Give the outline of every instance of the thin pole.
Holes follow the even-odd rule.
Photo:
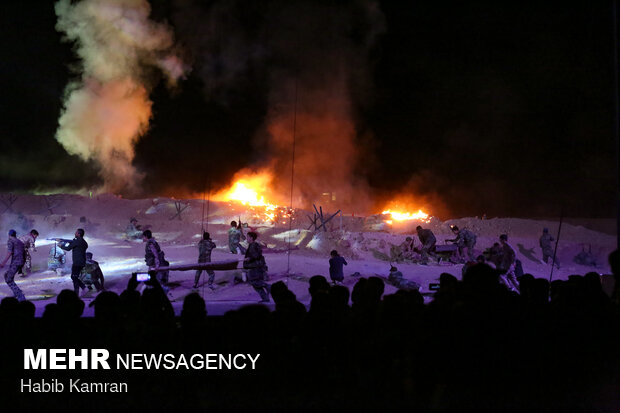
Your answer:
[[[294,178],[295,155],[296,143],[296,117],[297,113],[298,91],[298,80],[296,77],[295,82],[295,92],[294,109],[293,130],[292,155],[291,178],[290,197],[289,220],[288,245],[287,258],[287,285],[288,285],[290,274],[290,266],[291,244],[292,221],[293,219],[293,200]]]
[[[549,283],[551,283],[556,260],[556,256],[558,247],[563,220],[564,214],[564,208],[562,208],[558,230],[555,246],[554,251],[551,270],[549,279]]]
[[[206,226],[206,230],[208,230],[209,225],[209,221],[210,213],[209,215],[210,207],[210,199],[211,185],[211,181],[209,180],[207,195],[207,207]],[[203,206],[204,208],[204,203]]]
[[[616,198],[617,238],[617,248],[620,248],[620,102],[619,89],[618,44],[618,17],[617,0],[613,0],[612,4],[613,22],[613,70],[614,74],[613,79],[614,111],[614,116],[613,131],[616,142],[616,157],[617,167]]]
[[[205,192],[203,188],[203,196],[202,211],[201,228],[201,236],[205,229],[204,228],[204,221],[205,203]]]

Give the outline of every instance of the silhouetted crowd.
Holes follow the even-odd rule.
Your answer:
[[[516,411],[607,412],[620,411],[620,281],[611,297],[603,293],[599,273],[570,276],[568,280],[551,282],[525,273],[519,280],[520,295],[499,283],[498,272],[483,263],[468,268],[461,281],[446,272],[440,276],[440,287],[428,305],[417,290],[402,290],[384,296],[384,281],[378,277],[360,278],[351,291],[343,285],[332,285],[322,276],[311,277],[309,284],[311,303],[308,311],[282,281],[271,285],[275,311],[259,304],[246,306],[220,317],[207,317],[205,302],[197,292],[186,296],[180,317],[175,317],[171,304],[154,276],[141,294],[134,276],[120,295],[109,291],[101,292],[90,305],[94,305],[94,318],[81,317],[85,305],[72,290],[62,290],[55,304],[48,304],[42,317],[36,319],[34,303],[5,297],[0,305],[2,393],[0,407],[12,401],[23,408],[60,408],[64,402],[85,410],[183,411],[190,408],[211,411],[405,411],[457,412],[468,411]],[[176,354],[235,353],[261,353],[256,370],[225,370],[23,371],[23,348],[104,348],[113,353],[172,353]],[[28,394],[19,392],[19,377],[87,378],[88,374],[98,381],[129,381],[129,394]],[[617,281],[620,274],[620,251],[610,254],[610,263]]]

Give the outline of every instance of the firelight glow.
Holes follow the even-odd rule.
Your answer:
[[[219,192],[215,195],[214,199],[218,201],[233,202],[238,202],[245,206],[250,206],[255,213],[253,217],[267,221],[276,221],[277,210],[282,209],[277,205],[265,200],[265,193],[269,192],[269,185],[271,181],[271,175],[265,171],[260,173],[244,175],[236,180],[229,188]]]
[[[264,196],[258,194],[256,190],[252,188],[247,186],[247,184],[241,181],[236,181],[233,185],[228,194],[228,200],[237,201],[245,205],[253,206],[257,206],[276,207],[269,203],[264,201]]]
[[[418,220],[428,222],[429,215],[422,211],[421,209],[414,213],[408,212],[402,212],[394,211],[387,209],[382,212],[382,214],[389,214],[393,220],[399,221],[412,220]],[[388,223],[392,223],[389,220]]]

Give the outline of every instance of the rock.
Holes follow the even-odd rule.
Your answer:
[[[348,240],[344,239],[339,241],[338,240],[337,245],[341,248],[349,248],[351,247],[351,243]]]

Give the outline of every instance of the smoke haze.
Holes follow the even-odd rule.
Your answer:
[[[143,176],[132,164],[135,142],[147,131],[152,112],[149,91],[157,78],[154,68],[163,73],[172,86],[183,73],[184,67],[175,54],[171,29],[167,25],[149,21],[150,5],[146,0],[85,0],[75,4],[68,0],[59,0],[55,7],[58,18],[56,29],[64,34],[64,40],[74,44],[74,49],[79,58],[79,78],[68,85],[56,137],[68,153],[79,156],[82,160],[95,162],[104,181],[104,190],[113,192],[126,191],[131,193],[136,191]]]

